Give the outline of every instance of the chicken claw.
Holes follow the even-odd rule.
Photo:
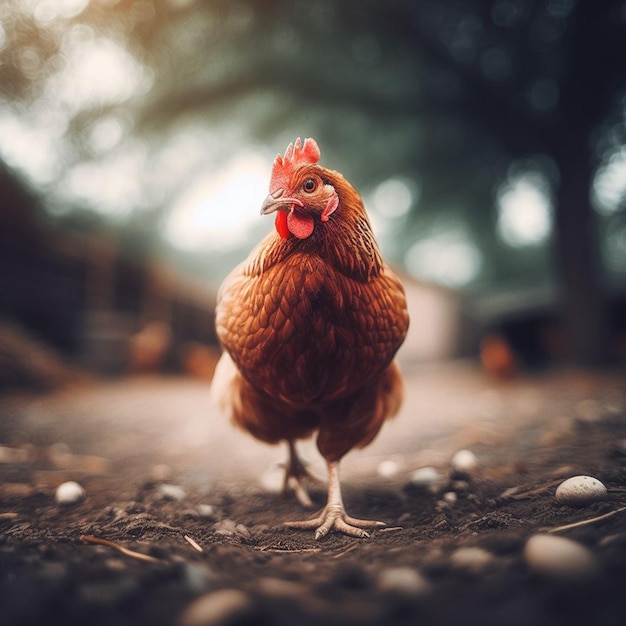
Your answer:
[[[315,540],[321,539],[326,536],[332,529],[350,536],[360,538],[367,538],[371,535],[363,529],[387,526],[384,522],[356,519],[346,515],[341,494],[338,462],[329,462],[328,502],[326,506],[317,517],[309,520],[289,522],[284,523],[287,527],[306,530],[315,530]]]
[[[316,529],[315,536],[316,541],[326,536],[331,530],[335,530],[349,536],[360,538],[367,538],[371,535],[363,529],[387,526],[384,522],[369,520],[356,519],[347,515],[342,505],[334,504],[328,504],[321,512],[319,516],[310,520],[289,522],[285,522],[285,526],[297,529],[309,530]]]

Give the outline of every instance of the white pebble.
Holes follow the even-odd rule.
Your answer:
[[[183,612],[179,621],[179,626],[217,626],[221,624],[234,622],[250,614],[252,610],[252,602],[248,595],[241,591],[233,589],[223,589],[202,596],[191,603]]]
[[[224,519],[214,524],[213,528],[216,534],[227,536],[238,536],[246,539],[250,538],[251,534],[247,527],[242,524],[238,524],[234,521],[230,519]]]
[[[481,573],[494,563],[494,557],[490,552],[479,547],[462,547],[453,552],[450,558],[451,565],[454,569],[472,574],[477,574]]]
[[[83,487],[78,483],[74,481],[68,481],[59,485],[56,490],[55,499],[58,504],[73,504],[78,502],[85,497],[86,493]]]
[[[380,463],[377,468],[377,472],[379,476],[386,478],[392,477],[398,473],[399,467],[398,463],[392,460],[385,460]]]
[[[212,520],[217,517],[217,513],[215,509],[216,508],[209,504],[199,504],[197,507],[197,511],[200,517]]]
[[[595,555],[586,547],[570,539],[553,535],[538,534],[531,537],[527,542],[524,549],[524,558],[529,568],[536,573],[558,582],[574,582],[588,580],[597,574],[599,570],[599,562]]]
[[[457,500],[457,495],[455,492],[451,491],[452,492],[447,492],[443,494],[443,499],[447,504],[452,506],[452,505],[456,504]]]
[[[470,473],[475,470],[478,464],[478,460],[474,453],[466,449],[462,449],[455,453],[451,460],[451,465],[454,471],[465,473]]]
[[[394,567],[383,570],[380,574],[377,582],[379,590],[385,593],[407,596],[416,596],[423,595],[429,591],[430,585],[420,572],[410,567]]]
[[[572,506],[583,506],[602,499],[606,496],[607,490],[604,484],[596,478],[590,476],[580,475],[569,478],[562,483],[556,488],[555,496],[558,502]]]
[[[158,486],[158,490],[160,495],[163,499],[170,500],[179,501],[184,499],[187,495],[184,489],[178,485],[168,484],[162,484]]]
[[[410,483],[416,486],[421,486],[426,487],[434,485],[442,480],[442,476],[435,467],[426,466],[413,471],[410,477]]]

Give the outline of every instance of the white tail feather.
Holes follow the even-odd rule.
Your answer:
[[[212,404],[230,419],[233,419],[234,408],[234,404],[238,399],[238,395],[236,392],[239,373],[235,364],[228,353],[224,352],[217,364],[210,388],[210,395]]]

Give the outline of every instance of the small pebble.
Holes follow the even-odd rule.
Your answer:
[[[462,547],[454,551],[450,558],[450,562],[454,570],[461,571],[472,574],[478,574],[483,572],[494,563],[494,557],[491,553],[484,549],[479,547]]]
[[[236,534],[237,534],[241,537],[247,539],[251,538],[251,534],[249,530],[245,525],[241,524],[237,524],[235,528]]]
[[[191,603],[183,612],[179,620],[179,626],[219,626],[242,621],[247,617],[251,617],[253,610],[253,603],[249,596],[244,592],[234,589],[223,589],[202,596]]]
[[[204,593],[210,590],[211,587],[216,580],[216,575],[205,565],[201,565],[189,563],[185,563],[182,567],[182,575],[184,582],[186,588],[195,594]]]
[[[453,490],[457,493],[462,492],[462,493],[466,492],[470,490],[470,483],[464,480],[456,480],[452,482],[451,486]]]
[[[214,524],[213,528],[216,534],[227,536],[238,536],[247,539],[251,537],[250,532],[247,527],[242,524],[238,524],[233,520],[229,519],[225,519]]]
[[[86,493],[83,487],[78,483],[74,481],[68,481],[59,485],[56,490],[55,499],[58,504],[67,505],[76,503],[80,501],[85,497]]]
[[[410,483],[415,486],[429,487],[441,481],[443,477],[436,468],[428,466],[417,469],[410,475]]]
[[[464,474],[468,474],[475,470],[478,465],[478,461],[474,453],[466,449],[462,449],[455,453],[451,460],[451,466],[454,471]]]
[[[457,495],[456,493],[452,491],[453,492],[447,492],[443,494],[443,499],[447,504],[452,506],[453,505],[457,502]]]
[[[558,582],[576,582],[589,580],[595,576],[600,569],[598,559],[587,547],[567,538],[553,535],[538,534],[531,537],[527,542],[524,548],[524,558],[529,568],[536,573]]]
[[[274,577],[262,577],[257,580],[256,588],[264,595],[273,598],[305,598],[309,590],[306,585],[300,582],[292,581]]]
[[[430,590],[430,585],[421,573],[414,569],[409,567],[391,567],[383,570],[379,575],[377,581],[378,589],[384,593],[405,596],[418,596],[426,594]]]
[[[201,504],[197,506],[197,511],[200,517],[207,519],[213,520],[217,518],[217,513],[214,506],[207,504]]]
[[[184,499],[187,495],[184,489],[177,485],[169,484],[165,483],[158,486],[158,491],[160,495],[163,499],[168,500],[180,501]]]
[[[399,470],[399,466],[398,463],[392,460],[385,460],[380,463],[377,468],[377,474],[382,477],[389,478],[397,474]]]
[[[560,503],[572,506],[584,506],[602,499],[607,495],[607,490],[604,484],[597,479],[590,476],[580,475],[569,478],[559,485],[555,493],[556,500]]]

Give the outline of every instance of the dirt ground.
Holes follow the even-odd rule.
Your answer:
[[[312,532],[283,528],[282,522],[309,516],[291,496],[282,500],[277,492],[285,450],[262,445],[231,427],[210,405],[207,382],[181,378],[138,378],[90,383],[45,395],[11,394],[0,397],[0,622],[6,624],[179,625],[212,624],[493,625],[624,624],[626,569],[626,502],[626,389],[624,372],[585,373],[560,370],[497,384],[466,363],[408,370],[406,406],[368,449],[348,454],[343,463],[344,498],[350,514],[388,523],[362,541],[335,534],[316,542]],[[536,568],[524,552],[527,539],[540,532],[568,538],[590,549],[596,565],[583,575],[560,576]],[[608,487],[608,497],[580,508],[557,503],[554,489],[563,479],[580,474],[595,476]],[[69,479],[81,483],[86,496],[75,504],[56,503],[56,486]],[[461,448],[474,452],[478,466],[465,472],[452,469],[451,458]],[[301,448],[313,471],[323,477],[324,468],[311,443]],[[430,485],[418,484],[412,474],[422,467],[432,467]],[[326,499],[323,485],[311,491],[320,508]]]

